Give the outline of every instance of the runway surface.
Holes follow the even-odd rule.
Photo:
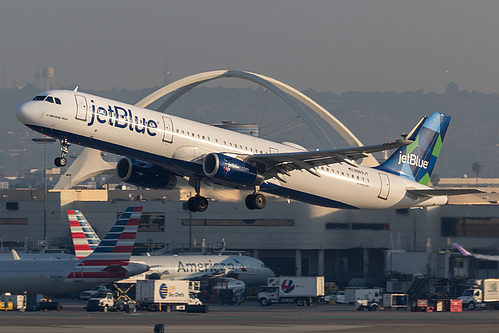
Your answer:
[[[202,332],[207,333],[242,332],[284,332],[288,333],[303,332],[455,332],[499,332],[499,310],[468,311],[457,313],[442,312],[428,313],[401,311],[392,311],[360,312],[355,310],[353,305],[317,305],[306,307],[299,307],[295,305],[273,305],[269,307],[261,307],[258,303],[249,301],[240,306],[234,306],[211,304],[209,314],[192,314],[180,312],[167,313],[163,312],[109,313],[88,313],[83,309],[84,301],[60,300],[65,308],[59,312],[0,312],[0,332],[14,332],[19,333],[28,332],[47,333],[90,332],[94,333],[127,332],[154,332],[155,324],[163,324],[166,332]]]

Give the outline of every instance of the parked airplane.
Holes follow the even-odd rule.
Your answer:
[[[457,243],[453,243],[453,245],[459,252],[465,256],[470,256],[479,259],[493,261],[499,261],[499,256],[495,255],[486,255],[471,253],[462,247],[458,244]]]
[[[101,243],[88,257],[78,260],[63,259],[57,260],[45,259],[1,260],[0,265],[0,292],[7,292],[20,294],[25,292],[32,294],[60,295],[91,288],[103,284],[123,279],[146,271],[150,268],[141,263],[129,262],[141,214],[142,207],[130,207],[120,217]]]
[[[248,209],[263,209],[266,204],[265,192],[325,207],[357,209],[397,209],[421,206],[442,205],[448,202],[447,195],[474,193],[480,191],[463,189],[437,190],[427,186],[441,148],[451,117],[440,113],[434,113],[428,117],[424,117],[405,139],[379,145],[340,149],[309,151],[293,146],[274,142],[88,94],[76,91],[52,90],[41,93],[32,100],[19,105],[16,110],[16,116],[24,124],[35,131],[60,139],[62,155],[54,160],[57,166],[66,166],[65,154],[73,143],[125,156],[117,163],[117,173],[122,181],[139,186],[153,188],[174,189],[178,177],[185,177],[195,189],[196,195],[188,200],[190,211],[205,211],[208,206],[208,199],[200,195],[201,182],[218,184],[234,188],[253,190],[253,194],[247,196],[245,202]],[[368,153],[398,148],[386,162],[375,168],[370,168],[359,165],[354,161]]]
[[[248,256],[236,255],[185,255],[183,256],[174,255],[170,256],[132,256],[130,260],[133,262],[140,262],[148,265],[150,270],[142,274],[134,276],[129,280],[144,279],[148,276],[156,278],[167,279],[179,279],[200,280],[204,281],[213,280],[223,280],[231,285],[238,286],[245,285],[258,286],[266,284],[269,277],[274,277],[275,275],[262,261]],[[68,210],[68,216],[75,250],[75,254],[78,259],[86,258],[100,243],[100,239],[80,210]],[[243,281],[240,284],[238,280]]]

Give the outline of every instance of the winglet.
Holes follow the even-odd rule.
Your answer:
[[[15,249],[10,250],[12,251],[13,259],[16,260],[20,260],[20,257]]]
[[[472,254],[466,250],[456,243],[451,244],[458,250],[459,250],[459,252],[465,256],[469,256]]]

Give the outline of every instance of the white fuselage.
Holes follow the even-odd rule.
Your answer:
[[[150,110],[119,102],[79,92],[54,90],[43,93],[61,99],[61,104],[50,103],[46,101],[31,101],[21,104],[17,109],[16,114],[19,120],[32,129],[56,138],[66,138],[73,143],[160,165],[175,174],[215,182],[204,175],[199,158],[210,152],[252,155],[301,151],[293,147]],[[412,197],[407,195],[406,189],[429,188],[420,184],[387,172],[362,166],[354,167],[344,163],[338,163],[317,168],[321,178],[304,171],[291,171],[289,176],[285,176],[286,183],[274,178],[265,180],[259,190],[316,205],[337,208],[370,209],[396,209],[417,206],[440,205],[446,203],[447,197]]]
[[[126,266],[114,269],[110,269],[105,267],[87,267],[79,265],[84,260],[71,260],[63,259],[59,260],[37,259],[34,260],[26,259],[20,260],[0,260],[0,293],[9,292],[13,294],[21,294],[25,292],[29,294],[43,294],[55,296],[83,290],[122,279],[145,271],[147,268],[144,264],[130,263]]]
[[[149,271],[133,277],[132,279],[143,279],[147,275],[154,273],[158,273],[161,279],[180,280],[208,280],[215,277],[232,276],[242,281],[247,285],[256,286],[266,284],[269,277],[274,277],[275,275],[262,261],[248,256],[228,255],[191,255],[179,256],[174,256],[132,256],[131,261],[139,263],[144,263],[150,267]]]

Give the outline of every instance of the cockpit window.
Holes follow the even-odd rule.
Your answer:
[[[39,101],[46,101],[50,103],[54,103],[54,102],[59,105],[61,105],[62,104],[60,99],[56,97],[48,96],[38,95],[32,100]]]

